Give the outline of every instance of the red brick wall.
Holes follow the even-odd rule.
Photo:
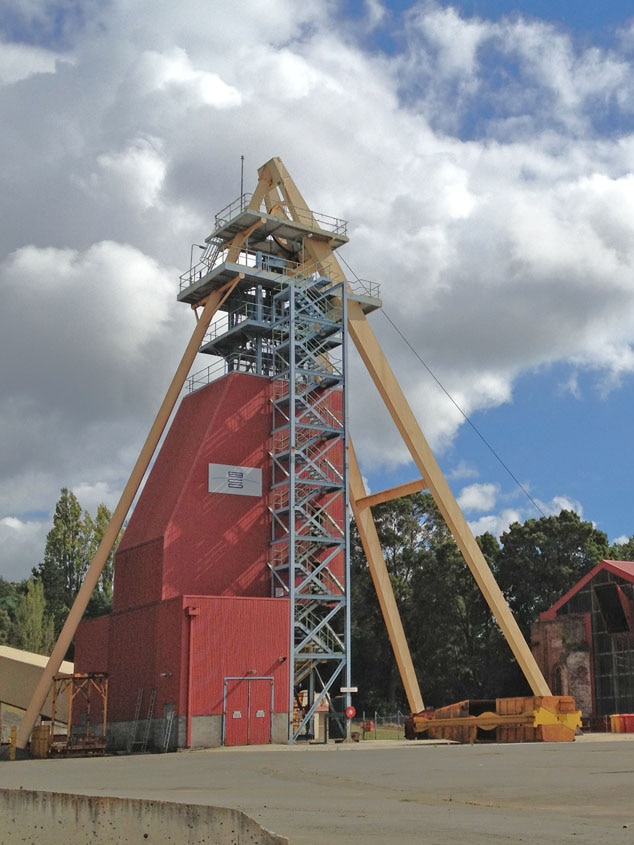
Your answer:
[[[573,695],[577,708],[581,710],[584,717],[593,715],[593,705],[591,659],[588,637],[588,628],[586,614],[564,615],[553,620],[544,620],[534,623],[531,629],[531,648],[539,667],[554,694]],[[561,688],[557,689],[558,683]]]

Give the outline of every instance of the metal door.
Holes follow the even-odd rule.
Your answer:
[[[246,677],[228,677],[224,679],[223,730],[223,744],[227,746],[266,744],[271,743],[271,733],[273,698],[273,678],[248,676]]]

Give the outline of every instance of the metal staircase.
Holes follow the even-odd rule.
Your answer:
[[[291,697],[302,687],[307,689],[308,708],[288,739],[294,740],[308,728],[315,711],[337,687],[346,684],[347,652],[350,625],[346,586],[348,579],[348,543],[345,400],[345,355],[346,287],[321,276],[293,280],[273,297],[273,349],[276,375],[273,385],[272,487],[271,492],[273,593],[290,599],[292,631],[290,645],[292,657]]]

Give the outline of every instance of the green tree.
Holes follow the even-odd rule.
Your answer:
[[[28,651],[49,655],[54,643],[53,620],[47,612],[43,583],[31,577],[25,584],[25,588],[17,603],[10,641],[15,647]]]
[[[608,553],[608,558],[614,560],[634,561],[634,534],[627,541],[620,543],[616,543],[611,546]]]
[[[15,612],[20,595],[20,584],[7,581],[0,576],[0,644],[8,644],[11,642],[14,623]]]
[[[507,694],[518,694],[524,691],[514,658],[497,625],[490,610],[446,525],[434,508],[437,527],[433,542],[421,561],[413,580],[412,600],[407,611],[412,654],[426,705],[437,706],[468,698],[491,698]],[[494,573],[499,546],[493,535],[485,535],[478,541]]]
[[[0,609],[4,610],[11,617],[13,616],[18,600],[20,592],[20,585],[16,583],[7,581],[0,575]]]
[[[356,528],[352,526],[351,547],[352,658],[355,676],[363,679],[363,691],[359,700],[363,708],[370,711],[406,709],[406,701],[376,595]],[[372,510],[398,607],[405,624],[406,609],[411,602],[412,579],[421,558],[430,544],[437,525],[429,512],[434,500],[426,494],[417,494],[379,505]]]
[[[430,494],[416,494],[376,507],[373,512],[384,555],[418,678],[426,704],[436,706],[464,698],[493,696],[517,679],[514,660]],[[358,702],[367,710],[406,709],[406,704],[395,661],[357,535],[353,531],[352,556],[353,671],[363,689]],[[490,534],[481,539],[485,551],[494,562],[500,546]]]
[[[69,489],[63,488],[55,509],[52,527],[47,536],[43,562],[33,572],[34,577],[42,582],[48,610],[53,619],[56,636],[62,627],[110,520],[110,512],[103,504],[99,505],[95,519],[82,509],[77,497]],[[102,573],[86,614],[93,617],[110,611],[112,600],[113,563],[116,543]]]
[[[86,566],[84,525],[81,507],[75,494],[63,487],[55,509],[52,528],[47,535],[43,562],[33,573],[42,583],[49,612],[53,616],[55,633],[59,633],[85,574]]]
[[[122,529],[107,559],[86,611],[86,616],[91,618],[111,612],[113,597],[114,561],[117,545],[123,533]],[[84,534],[86,546],[86,557],[89,565],[96,553],[111,519],[111,514],[109,510],[104,504],[99,504],[94,520],[86,511],[84,515]]]
[[[4,608],[0,607],[0,645],[7,645],[11,637],[13,628],[13,622],[8,612]]]
[[[497,579],[525,636],[529,636],[531,623],[537,620],[540,612],[544,611],[566,592],[599,561],[608,555],[608,541],[606,535],[572,511],[562,510],[559,515],[527,520],[524,524],[514,523],[501,537],[501,548],[497,560]]]
[[[457,547],[429,494],[418,494],[376,507],[373,511],[378,532],[418,678],[426,705],[438,706],[467,698],[486,698],[530,694],[530,690],[508,646]],[[539,614],[568,590],[608,552],[607,536],[572,512],[563,510],[559,515],[512,525],[502,536],[500,544],[490,533],[476,539],[526,637]],[[359,706],[368,710],[389,710],[406,705],[395,662],[358,537],[353,530],[351,547],[353,640],[352,645],[353,673],[359,680]]]

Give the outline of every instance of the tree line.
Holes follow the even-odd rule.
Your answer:
[[[47,535],[43,559],[32,571],[30,577],[20,582],[10,582],[0,577],[0,643],[41,654],[50,653],[111,518],[110,510],[100,503],[94,516],[82,508],[75,494],[64,487],[55,508],[52,527]],[[108,559],[86,612],[86,619],[110,612],[112,605],[112,598],[115,546]]]
[[[426,706],[441,706],[455,701],[531,694],[524,677],[429,493],[420,493],[374,507],[373,512],[384,555]],[[527,641],[530,637],[530,625],[601,559],[634,560],[634,536],[627,543],[610,545],[606,534],[571,511],[562,510],[559,514],[512,524],[498,539],[488,532],[476,539]],[[385,712],[407,711],[407,704],[358,535],[353,528],[351,546],[352,670],[359,693],[355,701],[358,710]]]
[[[460,700],[531,694],[509,648],[429,493],[419,493],[377,506],[372,511],[426,706],[437,706]],[[525,637],[529,640],[531,624],[601,559],[634,560],[634,535],[627,543],[610,546],[606,535],[571,511],[563,510],[557,515],[515,523],[498,539],[488,532],[476,539]],[[0,579],[0,643],[38,653],[49,654],[109,523],[110,513],[102,503],[94,516],[84,510],[72,492],[64,488],[56,505],[51,528],[47,536],[43,558],[26,580],[16,583]],[[351,546],[352,670],[359,693],[354,702],[359,710],[389,712],[408,707],[358,534],[353,524]],[[110,612],[112,604],[115,544],[86,612],[87,619]]]

